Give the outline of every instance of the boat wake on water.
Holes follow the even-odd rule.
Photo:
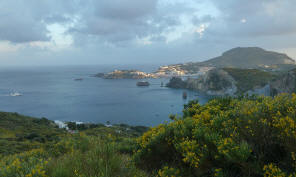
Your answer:
[[[18,92],[10,92],[12,93],[0,95],[1,96],[10,96],[13,97],[22,96],[24,95]]]

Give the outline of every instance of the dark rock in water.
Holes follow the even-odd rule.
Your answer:
[[[183,99],[187,99],[187,92],[183,92]]]
[[[93,76],[95,77],[100,77],[101,78],[105,76],[105,74],[103,73],[98,73]]]
[[[184,81],[179,77],[172,77],[169,82],[166,86],[172,88],[186,88],[187,85],[185,81]]]
[[[141,82],[137,82],[137,86],[149,86],[151,84],[149,82],[145,81],[139,81]]]

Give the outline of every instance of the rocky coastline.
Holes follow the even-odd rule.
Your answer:
[[[276,75],[274,75],[265,71],[261,71],[252,69],[232,69],[227,68],[223,69],[214,69],[201,76],[197,78],[191,78],[183,79],[180,77],[172,77],[166,87],[188,89],[197,91],[205,93],[209,95],[223,96],[226,95],[232,96],[236,95],[247,94],[251,95],[253,94],[269,96],[274,96],[280,93],[296,93],[296,69],[290,70],[289,72]],[[236,70],[235,75],[230,70]]]

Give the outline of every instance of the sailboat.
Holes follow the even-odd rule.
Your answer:
[[[18,92],[14,92],[16,91],[12,92],[8,95],[15,97],[16,96],[22,96],[22,94]]]

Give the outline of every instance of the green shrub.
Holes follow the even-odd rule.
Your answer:
[[[256,87],[262,87],[269,83],[271,80],[275,78],[275,74],[274,76],[273,73],[260,70],[256,69],[249,69],[229,68],[224,68],[224,70],[230,74],[235,80],[237,82],[238,90],[239,93],[243,93],[249,90],[253,90]]]
[[[45,169],[48,162],[48,155],[44,150],[40,149],[35,149],[37,150],[34,150],[18,154],[6,156],[1,158],[0,163],[0,176],[3,177],[45,177],[46,173]]]
[[[177,171],[182,176],[225,176],[229,177],[240,176],[283,176],[294,175],[296,164],[295,158],[296,148],[296,94],[291,95],[281,95],[274,98],[266,97],[217,98],[210,101],[206,104],[202,106],[196,102],[192,102],[184,108],[184,117],[176,119],[172,123],[162,124],[157,127],[152,129],[139,138],[136,151],[134,158],[137,166],[150,172],[159,171],[158,176],[178,176]]]

